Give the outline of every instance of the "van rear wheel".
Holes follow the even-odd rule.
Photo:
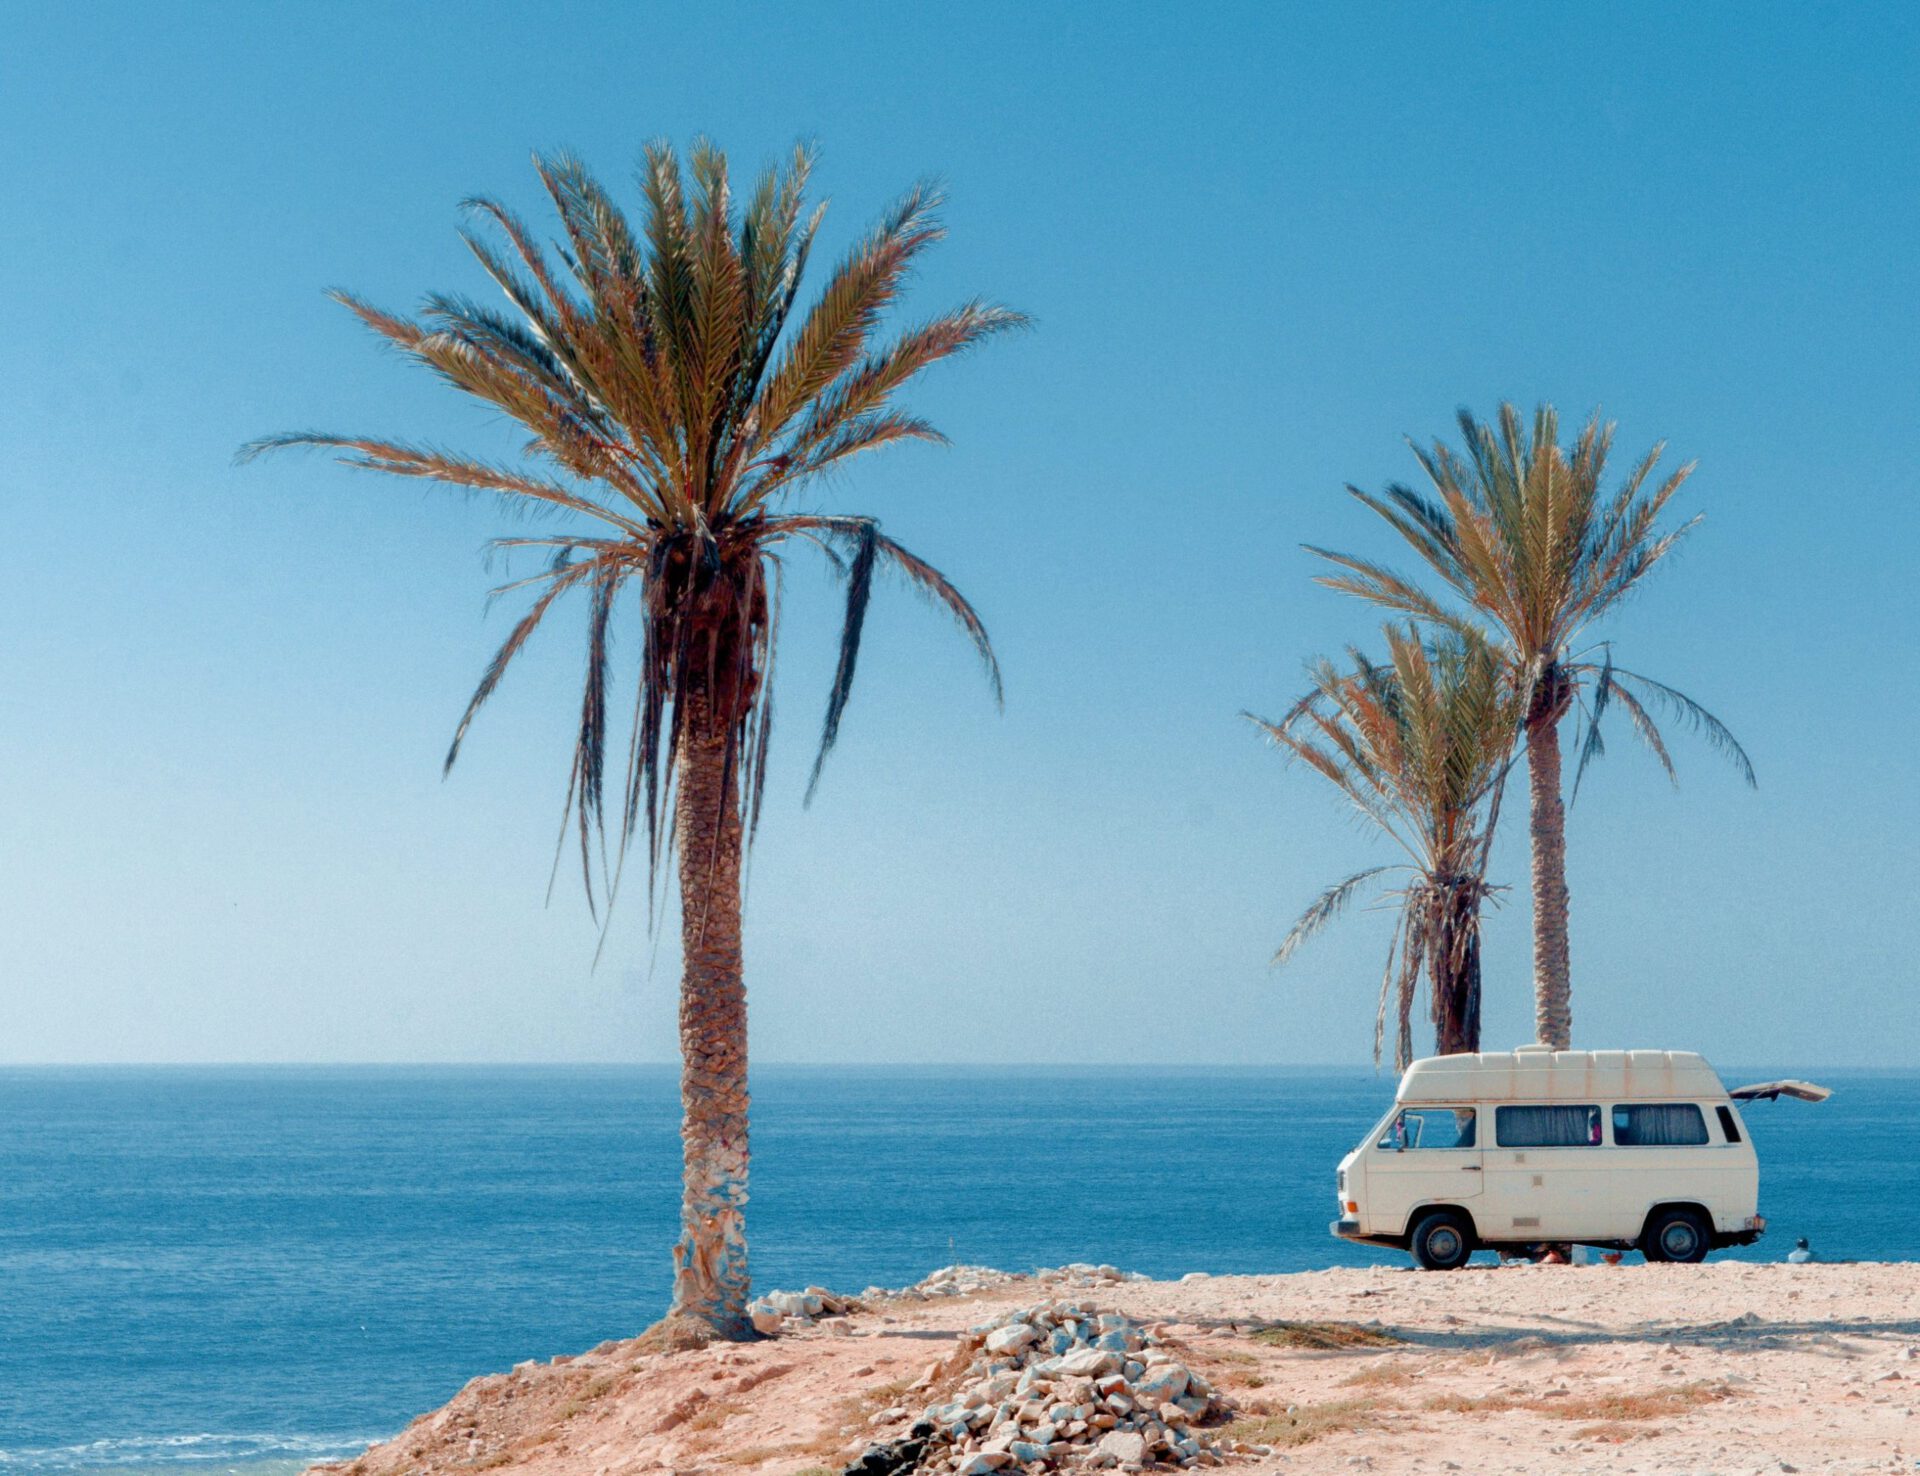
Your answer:
[[[1409,1248],[1418,1265],[1424,1270],[1453,1270],[1465,1265],[1474,1250],[1474,1235],[1470,1225],[1463,1216],[1451,1211],[1436,1211],[1422,1217],[1415,1226],[1409,1241]]]
[[[1711,1227],[1697,1210],[1676,1208],[1657,1212],[1649,1219],[1641,1241],[1641,1249],[1649,1262],[1696,1263],[1703,1261],[1711,1247]]]

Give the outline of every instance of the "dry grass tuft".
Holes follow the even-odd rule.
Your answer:
[[[1473,1397],[1455,1394],[1434,1396],[1423,1402],[1422,1408],[1435,1412],[1491,1414],[1523,1409],[1563,1420],[1583,1420],[1600,1424],[1647,1421],[1684,1414],[1690,1410],[1731,1397],[1731,1391],[1726,1385],[1698,1382],[1647,1391],[1553,1397],[1522,1397],[1504,1393]]]
[[[1545,1411],[1563,1419],[1601,1422],[1646,1421],[1685,1414],[1693,1409],[1730,1398],[1732,1390],[1724,1384],[1696,1382],[1639,1393],[1624,1392],[1564,1398],[1550,1401]]]
[[[1649,1438],[1665,1433],[1661,1428],[1644,1424],[1636,1424],[1618,1421],[1609,1421],[1586,1426],[1573,1433],[1576,1440],[1613,1444],[1621,1444],[1638,1438]]]
[[[1346,1322],[1331,1321],[1307,1322],[1282,1321],[1265,1325],[1250,1334],[1253,1340],[1272,1347],[1300,1350],[1327,1351],[1358,1348],[1376,1348],[1396,1346],[1405,1341],[1381,1328]]]
[[[719,1335],[710,1325],[697,1319],[681,1316],[672,1316],[661,1320],[646,1330],[634,1343],[634,1353],[639,1354],[675,1353],[698,1350],[720,1340]]]
[[[1278,1447],[1299,1447],[1328,1435],[1339,1433],[1355,1433],[1382,1427],[1386,1410],[1396,1407],[1371,1396],[1298,1406],[1280,1413],[1257,1412],[1233,1421],[1217,1432],[1222,1438]]]
[[[1394,1363],[1382,1363],[1360,1368],[1340,1382],[1348,1387],[1401,1387],[1411,1383],[1418,1377],[1418,1371],[1405,1365]]]
[[[686,1418],[681,1427],[687,1431],[701,1431],[717,1428],[734,1415],[742,1412],[745,1407],[737,1401],[729,1399],[717,1399],[706,1403]]]

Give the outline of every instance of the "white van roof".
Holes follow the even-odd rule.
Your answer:
[[[1395,1099],[1402,1104],[1529,1100],[1582,1102],[1727,1098],[1727,1091],[1715,1071],[1698,1053],[1677,1051],[1553,1051],[1540,1045],[1513,1051],[1431,1057],[1413,1061],[1403,1077]]]

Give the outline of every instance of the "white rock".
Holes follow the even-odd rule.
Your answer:
[[[757,1332],[770,1336],[779,1332],[785,1319],[781,1312],[762,1301],[757,1301],[749,1306],[749,1315],[752,1325]]]
[[[1037,1341],[1041,1334],[1033,1327],[1025,1323],[1016,1323],[991,1333],[987,1336],[985,1346],[989,1353],[1002,1354],[1016,1352]]]
[[[1095,1447],[1096,1454],[1123,1462],[1139,1462],[1145,1460],[1146,1448],[1146,1438],[1139,1433],[1115,1430],[1104,1435]]]

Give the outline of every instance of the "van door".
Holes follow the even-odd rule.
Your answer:
[[[1480,1194],[1483,1171],[1476,1110],[1471,1105],[1405,1108],[1392,1113],[1366,1155],[1366,1221],[1374,1234],[1399,1234],[1408,1230],[1415,1211],[1429,1204],[1469,1202]]]
[[[1483,1240],[1512,1243],[1611,1238],[1610,1152],[1605,1143],[1601,1105],[1597,1103],[1525,1103],[1496,1106],[1493,1111],[1494,1142],[1485,1149],[1486,1221],[1479,1231]]]
[[[1718,1223],[1727,1217],[1720,1206],[1740,1202],[1740,1177],[1745,1165],[1737,1145],[1715,1144],[1703,1105],[1695,1102],[1619,1103],[1611,1109],[1613,1152],[1612,1198],[1615,1233],[1622,1239],[1637,1239],[1642,1232],[1649,1212],[1656,1204],[1684,1201],[1700,1203]]]

